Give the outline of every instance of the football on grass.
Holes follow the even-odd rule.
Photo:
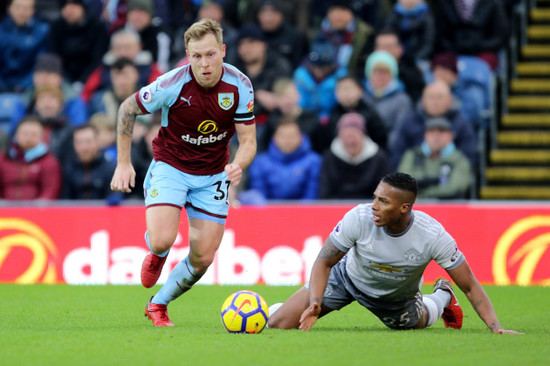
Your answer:
[[[269,316],[267,303],[258,293],[248,290],[241,290],[232,294],[226,299],[221,308],[221,314],[222,322],[228,332],[233,333],[248,333],[252,334],[261,332],[266,325]]]

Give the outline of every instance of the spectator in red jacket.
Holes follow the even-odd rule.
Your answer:
[[[42,142],[44,129],[37,117],[27,115],[19,124],[16,130],[14,140],[10,148],[0,156],[0,199],[17,200],[52,199],[58,199],[61,191],[61,171],[59,162],[49,151],[48,146]]]

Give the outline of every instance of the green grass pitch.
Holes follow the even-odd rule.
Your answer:
[[[220,307],[226,297],[236,290],[249,289],[259,292],[269,304],[283,301],[298,287],[241,286],[196,286],[188,293],[171,304],[169,308],[170,317],[175,324],[174,328],[155,328],[142,314],[148,298],[159,288],[150,289],[134,286],[2,285],[0,291],[0,365],[307,365],[523,365],[550,365],[550,287],[508,287],[486,286],[501,322],[507,328],[525,332],[522,336],[492,335],[475,313],[461,292],[457,294],[465,313],[464,325],[461,331],[444,328],[441,320],[429,329],[414,331],[393,331],[386,328],[371,314],[355,303],[318,321],[311,332],[266,329],[258,335],[228,334],[220,321]],[[428,286],[423,291],[432,292]]]

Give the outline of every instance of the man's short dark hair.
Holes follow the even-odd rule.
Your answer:
[[[133,61],[130,59],[126,57],[122,57],[120,58],[119,58],[112,64],[111,69],[117,71],[115,72],[119,72],[122,71],[125,67],[130,66],[137,69],[137,68]]]
[[[98,131],[96,127],[88,122],[88,123],[83,124],[78,126],[73,129],[73,135],[77,132],[88,129],[91,129],[94,133],[97,136],[99,132]]]
[[[388,26],[386,27],[384,27],[377,32],[376,35],[376,36],[387,35],[394,35],[397,39],[399,44],[400,42],[401,44],[401,38],[399,33],[395,28]]]
[[[385,176],[381,179],[381,182],[391,185],[393,187],[413,193],[416,198],[418,190],[416,179],[408,174],[400,172],[392,173]]]

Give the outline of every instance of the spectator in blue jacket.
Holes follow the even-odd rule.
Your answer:
[[[50,29],[49,24],[41,21],[34,17],[35,5],[35,0],[12,0],[8,8],[8,15],[0,24],[0,91],[11,91],[20,92],[32,84],[32,73],[36,58],[38,55],[46,50],[48,34]]]
[[[305,109],[313,110],[317,112],[322,123],[327,123],[332,110],[337,103],[335,92],[336,84],[339,79],[346,75],[347,72],[345,68],[339,68],[336,56],[336,49],[327,39],[319,38],[313,42],[309,55],[304,64],[299,67],[295,70],[293,78],[300,94],[300,106]]]
[[[298,124],[292,119],[282,119],[277,127],[268,151],[258,154],[248,170],[248,178],[249,188],[260,193],[268,200],[301,200],[314,199],[318,198],[319,177],[321,162],[321,156],[312,151],[308,136],[300,131]]]
[[[397,167],[404,153],[408,149],[413,148],[419,145],[423,142],[426,122],[431,119],[444,119],[450,122],[454,136],[454,142],[456,146],[470,161],[472,166],[475,167],[477,162],[477,138],[471,123],[460,113],[453,99],[449,86],[442,81],[436,80],[425,87],[422,99],[422,103],[416,108],[411,110],[405,117],[401,124],[391,149],[393,167]]]

